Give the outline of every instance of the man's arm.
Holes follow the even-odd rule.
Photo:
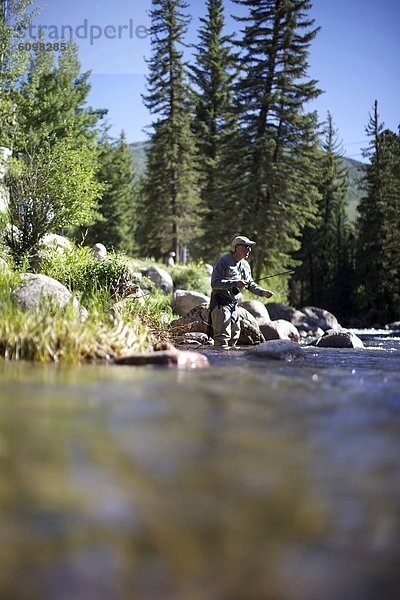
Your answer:
[[[231,290],[236,287],[240,280],[234,280],[231,278],[226,278],[226,272],[228,267],[231,266],[226,260],[225,256],[221,256],[217,261],[214,266],[211,278],[211,285],[212,289],[219,290]]]
[[[269,298],[273,296],[273,292],[269,290],[263,288],[254,282],[251,272],[250,266],[248,264],[245,266],[246,276],[246,281],[243,287],[247,287],[248,290],[257,296]]]

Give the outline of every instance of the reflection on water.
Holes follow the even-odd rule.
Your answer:
[[[166,369],[84,366],[74,368],[0,363],[0,598],[8,600],[171,600],[346,600],[393,599],[400,597],[400,351],[349,351],[308,348],[305,360],[291,364],[244,359],[240,350],[222,354],[208,350],[213,365],[206,371],[185,372]]]

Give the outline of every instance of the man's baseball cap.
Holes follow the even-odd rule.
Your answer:
[[[256,242],[251,240],[245,236],[241,235],[239,235],[234,238],[231,245],[233,253],[235,251],[235,247],[238,245],[242,245],[250,247],[256,244]]]

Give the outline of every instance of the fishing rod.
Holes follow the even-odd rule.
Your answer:
[[[294,269],[290,269],[292,270],[289,270],[271,275],[263,277],[257,280],[257,283],[264,280],[278,276],[287,274],[292,273],[296,270]]]

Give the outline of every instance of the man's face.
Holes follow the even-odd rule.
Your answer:
[[[241,245],[237,245],[236,248],[236,253],[238,257],[240,260],[244,258],[246,259],[250,256],[251,250],[251,246]]]

